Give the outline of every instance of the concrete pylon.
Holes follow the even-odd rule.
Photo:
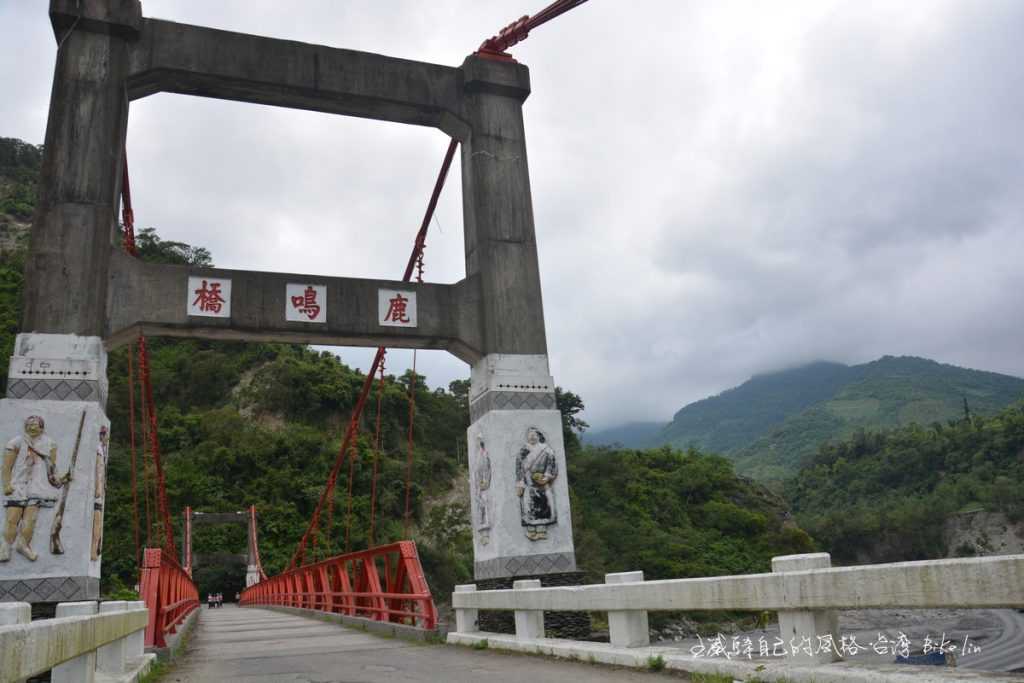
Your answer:
[[[26,276],[24,317],[9,366],[6,398],[0,401],[0,438],[4,443],[1,495],[4,516],[0,548],[0,601],[52,602],[97,599],[102,547],[106,465],[109,423],[104,412],[107,394],[106,353],[101,339],[105,318],[109,256],[116,217],[128,103],[123,85],[127,67],[127,43],[138,30],[139,3],[125,0],[110,3],[102,22],[94,21],[95,4],[53,0],[50,17],[59,43],[47,126],[38,205],[34,218]]]
[[[533,214],[521,104],[529,93],[529,72],[524,65],[473,56],[463,62],[467,113],[472,132],[461,146],[467,278],[480,278],[482,297],[483,357],[472,365],[470,402],[471,424],[468,433],[470,459],[476,580],[568,572],[576,570],[560,414],[555,404],[555,384],[549,372]]]
[[[539,579],[542,585],[572,585],[583,581],[576,567],[562,422],[555,400],[555,384],[549,368],[522,107],[530,91],[528,69],[521,64],[472,56],[464,60],[465,108],[471,131],[462,144],[463,196],[467,279],[480,281],[483,356],[472,365],[470,400],[471,423],[468,432],[475,579],[480,589],[511,588],[515,579]],[[548,627],[565,636],[590,635],[586,615],[548,615]],[[480,614],[481,629],[512,632],[511,615]]]

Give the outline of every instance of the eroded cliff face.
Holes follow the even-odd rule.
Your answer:
[[[1024,521],[1012,523],[1004,513],[980,511],[958,513],[947,520],[944,532],[944,539],[947,549],[947,556],[952,557],[1002,555],[1024,553]]]
[[[6,251],[22,247],[27,245],[27,239],[31,227],[31,223],[14,216],[0,213],[0,250]]]

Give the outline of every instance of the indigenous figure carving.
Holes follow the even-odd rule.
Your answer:
[[[0,541],[0,561],[9,561],[12,548],[32,562],[38,558],[31,546],[39,510],[43,507],[53,507],[58,499],[56,490],[71,482],[71,470],[60,478],[56,477],[57,446],[53,439],[44,433],[46,421],[40,416],[29,416],[24,423],[24,433],[9,440],[4,451],[2,470],[5,516],[5,525],[3,537]]]
[[[483,435],[477,433],[477,461],[475,465],[473,479],[473,492],[476,502],[476,527],[481,545],[489,544],[491,523],[490,500],[490,489],[492,473],[490,459],[485,446]]]
[[[516,494],[520,498],[521,522],[526,530],[526,537],[532,541],[547,539],[547,527],[557,523],[557,514],[552,485],[558,475],[557,462],[555,452],[546,442],[546,438],[539,429],[531,427],[526,434],[526,442],[520,450],[516,462]]]
[[[106,426],[101,426],[96,456],[94,503],[92,534],[91,559],[98,560],[102,552],[103,534],[103,510],[105,487],[105,476],[109,446],[109,434]]]

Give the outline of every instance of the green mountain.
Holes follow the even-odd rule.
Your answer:
[[[806,366],[773,373],[756,376],[739,386],[712,397],[687,405],[675,414],[672,421],[654,438],[658,442],[684,447],[690,444],[728,456],[751,443],[764,433],[790,416],[798,413],[832,396],[844,385],[856,378],[858,372],[853,368],[837,363],[818,362]]]
[[[658,436],[655,441],[680,446],[691,444],[724,455],[734,462],[738,472],[763,480],[780,480],[792,475],[806,459],[813,455],[823,442],[845,438],[860,430],[877,430],[912,424],[927,424],[963,416],[966,409],[977,415],[990,415],[1024,396],[1024,379],[944,364],[922,358],[889,356],[855,367],[832,363],[816,363],[799,368],[758,376],[717,396],[690,404],[677,412],[672,422]]]

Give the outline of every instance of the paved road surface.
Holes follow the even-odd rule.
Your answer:
[[[164,679],[165,683],[202,683],[227,681],[261,683],[277,682],[288,683],[313,682],[317,683],[410,682],[415,681],[452,683],[556,681],[560,683],[586,682],[591,683],[680,681],[676,676],[615,669],[582,663],[440,645],[427,645],[376,636],[337,625],[261,609],[227,606],[214,610],[204,608],[186,653]]]

